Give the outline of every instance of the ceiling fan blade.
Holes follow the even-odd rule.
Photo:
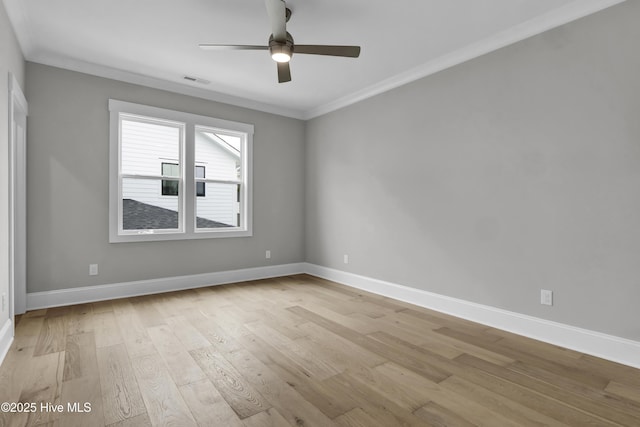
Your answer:
[[[355,58],[359,57],[361,49],[360,46],[341,46],[319,45],[302,45],[296,44],[294,47],[294,54],[307,54],[322,55],[346,57],[351,57]]]
[[[279,83],[283,83],[291,81],[291,76],[289,63],[288,62],[285,62],[281,63],[277,63],[278,77],[278,79]]]
[[[199,44],[199,47],[204,50],[268,50],[269,48],[268,46],[246,45],[233,45],[211,44]]]
[[[270,20],[273,37],[275,41],[282,42],[286,42],[286,3],[282,0],[265,0],[267,10]]]

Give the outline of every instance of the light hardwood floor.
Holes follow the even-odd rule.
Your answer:
[[[28,312],[18,320],[15,341],[0,369],[0,402],[63,404],[63,412],[1,413],[0,425],[95,426],[342,426],[600,426],[640,426],[640,371],[631,368],[315,278],[304,275]],[[69,413],[67,403],[91,403],[91,412]]]

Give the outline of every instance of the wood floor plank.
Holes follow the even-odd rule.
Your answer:
[[[112,346],[97,348],[97,355],[102,393],[105,424],[111,424],[144,414],[146,410],[132,366],[124,344],[117,344]]]
[[[113,310],[120,334],[124,341],[135,341],[141,339],[148,338],[148,334],[146,332],[146,328],[138,316],[136,310],[129,300],[123,300],[113,305]]]
[[[62,391],[60,400],[66,409],[60,416],[59,425],[66,427],[101,427],[105,425],[102,403],[101,388],[99,376],[94,374],[74,378],[63,382]]]
[[[67,381],[78,378],[98,375],[98,371],[95,340],[93,331],[92,332],[80,333],[67,336],[65,348],[65,359],[63,380]]]
[[[374,367],[387,361],[386,359],[351,342],[321,327],[314,323],[310,322],[301,325],[297,328],[305,332],[305,336],[295,341],[304,344],[312,351],[326,359],[336,367],[341,372],[347,369],[356,369],[361,366]]]
[[[180,386],[179,390],[182,396],[199,426],[215,426],[242,427],[243,423],[237,415],[213,385],[208,378],[203,380]]]
[[[212,321],[212,319],[203,314],[201,311],[195,312],[196,311],[185,314],[185,315],[190,322],[200,333],[204,337],[208,340],[210,344],[224,352],[230,352],[242,349],[228,332]]]
[[[82,304],[69,307],[69,311],[66,317],[66,332],[68,335],[72,335],[90,332],[94,331],[93,320],[93,310],[91,304]]]
[[[632,386],[640,387],[640,369],[634,368],[617,363],[605,360],[594,356],[583,354],[575,363],[576,368],[589,371],[598,372],[600,375],[615,381]]]
[[[511,381],[509,372],[502,366],[489,363],[482,359],[466,354],[461,355],[453,360],[446,359],[421,347],[412,345],[381,332],[376,338],[389,345],[393,345],[398,349],[416,358],[426,357],[431,364],[441,369],[452,373],[505,397],[569,425],[612,425],[604,419],[595,417],[555,399],[536,389],[530,389],[524,385]]]
[[[259,310],[260,317],[259,321],[261,321],[266,325],[277,331],[292,340],[304,337],[308,335],[305,331],[299,328],[300,325],[307,323],[305,320],[286,310],[281,308],[266,310],[263,309]]]
[[[412,375],[404,375],[411,373],[398,366],[392,367],[392,363],[389,362],[373,368],[367,369],[360,369],[357,371],[349,371],[345,374],[356,379],[382,394],[386,395],[388,399],[407,411],[412,413],[433,399],[434,394],[440,392],[440,387],[435,383],[425,379],[417,374],[414,376],[420,379],[419,384],[407,384],[412,379]],[[391,369],[395,373],[391,375],[386,375]]]
[[[95,302],[90,304],[93,314],[97,314],[109,312],[113,312],[113,300],[108,300],[106,301],[101,301]],[[121,300],[115,300],[119,302]]]
[[[362,334],[366,334],[374,332],[378,330],[378,326],[368,320],[363,320],[340,314],[334,311],[328,305],[323,305],[323,301],[319,301],[314,299],[310,299],[298,305],[315,314],[342,325],[352,330]]]
[[[624,424],[640,424],[640,406],[624,399],[620,399],[598,388],[593,388],[585,386],[581,383],[570,378],[562,378],[555,374],[536,367],[518,362],[509,367],[509,371],[522,374],[531,388],[540,387],[537,383],[541,382],[545,384],[543,389],[546,394],[588,412],[596,412],[607,419]],[[535,378],[536,383],[530,382],[530,378]]]
[[[346,413],[339,416],[334,419],[336,425],[343,427],[385,427],[385,426],[372,417],[363,410],[358,407]]]
[[[94,313],[93,317],[94,335],[97,347],[107,347],[122,343],[123,339],[116,321],[116,317],[114,313],[112,304],[108,304],[111,309],[102,312]]]
[[[449,372],[435,367],[427,361],[420,358],[408,354],[382,342],[360,334],[329,319],[323,317],[302,307],[296,306],[288,309],[306,318],[324,328],[346,339],[351,341],[364,348],[384,358],[395,362],[401,365],[420,373],[430,379],[436,382],[441,381],[450,376]]]
[[[64,350],[66,337],[65,324],[66,323],[65,319],[59,316],[55,316],[53,317],[45,317],[34,352],[34,356],[39,356],[52,353],[56,353]]]
[[[559,363],[553,357],[545,358],[542,351],[540,354],[532,355],[523,351],[512,349],[490,340],[485,337],[479,337],[445,327],[435,330],[437,333],[504,355],[513,359],[518,360],[563,376],[568,377],[592,387],[604,389],[608,383],[608,379],[591,371],[583,370],[576,367],[574,362],[565,364]],[[541,351],[546,347],[541,346]]]
[[[330,418],[336,417],[357,407],[357,403],[348,395],[340,395],[333,389],[322,382],[312,380],[311,375],[304,368],[294,364],[276,348],[255,335],[241,337],[241,342],[253,355],[287,384],[294,389],[323,413]]]
[[[322,379],[330,377],[341,372],[332,365],[332,364],[316,356],[310,349],[300,345],[295,341],[290,339],[267,326],[257,322],[246,324],[246,328],[255,334],[264,338],[271,343],[282,350],[285,355],[290,358],[292,362],[305,367],[308,372],[315,378]]]
[[[137,379],[150,421],[155,426],[175,426],[188,427],[197,425],[191,413],[165,367],[160,356],[152,355],[142,356],[132,359],[133,370]]]
[[[270,408],[269,410],[261,412],[257,414],[247,418],[243,422],[244,427],[291,427],[292,425],[274,408]]]
[[[151,421],[146,413],[130,418],[108,425],[108,427],[152,427]]]
[[[618,425],[598,414],[594,414],[569,404],[565,401],[568,395],[554,393],[553,389],[534,379],[514,373],[491,364],[483,360],[465,354],[455,359],[457,361],[473,367],[517,386],[507,394],[496,388],[488,381],[479,382],[473,381],[494,391],[533,409],[546,414],[555,419],[569,425],[600,426]]]
[[[62,387],[62,380],[64,368],[64,352],[57,352],[31,358],[31,362],[26,373],[27,377],[19,398],[19,402],[35,403],[38,409],[44,404],[49,404],[56,405],[60,404],[60,398]],[[19,414],[11,418],[13,423],[14,421],[17,425],[34,426],[40,424],[45,424],[56,420],[60,417],[60,412],[50,412],[38,410],[34,412]]]
[[[45,317],[48,309],[44,308],[46,309],[40,309],[29,311],[22,315],[22,318],[28,318]]]
[[[518,426],[518,423],[506,417],[500,412],[496,412],[490,407],[479,404],[440,385],[450,379],[450,377],[438,384],[434,383],[411,371],[393,363],[387,363],[371,369],[369,375],[364,375],[360,372],[353,376],[378,391],[387,393],[390,399],[402,407],[414,412],[427,403],[431,401],[458,413],[464,418],[479,426]]]
[[[183,316],[173,316],[166,319],[166,322],[180,341],[183,347],[187,351],[207,347],[211,345],[209,341]]]
[[[417,411],[414,412],[414,415],[423,420],[430,425],[437,427],[475,427],[476,425],[459,416],[456,412],[443,407],[433,402],[429,402]]]
[[[414,306],[415,307],[406,308],[400,311],[400,312],[412,317],[416,317],[417,318],[462,332],[483,337],[488,340],[493,341],[498,341],[501,337],[490,333],[493,329],[481,324],[480,324],[446,314],[430,310],[424,310]]]
[[[437,333],[432,333],[420,346],[436,353],[444,355],[443,352],[454,350],[461,353],[453,357],[446,356],[444,357],[454,358],[464,353],[472,355],[494,364],[502,366],[506,366],[515,362],[515,360],[502,354],[497,353],[478,346]],[[443,345],[446,350],[441,350]]]
[[[249,385],[245,378],[213,347],[193,350],[190,353],[200,366],[223,397],[241,419],[249,417],[272,407],[263,397],[259,392]]]
[[[229,361],[245,378],[290,424],[295,425],[332,426],[331,420],[326,416],[314,405],[305,399],[292,387],[276,375],[250,352],[245,350],[225,355]]]
[[[0,368],[0,383],[3,387],[0,387],[0,402],[17,402],[23,387],[25,385],[28,375],[25,374],[31,369],[30,364],[35,346],[27,347],[16,347],[15,342],[8,351]],[[2,418],[3,413],[0,411],[0,418]]]
[[[549,417],[543,414],[488,390],[454,375],[448,378],[439,384],[442,388],[450,391],[457,395],[480,404],[484,407],[488,408],[521,425],[532,426],[552,426],[559,427],[567,425]]]
[[[125,344],[130,358],[138,357],[142,356],[155,354],[157,351],[153,344],[145,326],[141,322],[135,309],[129,300],[118,301],[113,305],[113,309],[118,330]]]
[[[151,295],[149,296],[143,296],[130,299],[131,302],[143,326],[148,327],[157,326],[166,324],[164,317],[155,307],[154,302],[161,297],[159,296]]]
[[[503,346],[520,351],[532,352],[538,354],[543,354],[553,360],[562,360],[566,363],[575,363],[583,355],[576,351],[550,344],[541,342],[505,331],[497,330],[490,330],[490,334],[502,337],[502,339],[497,341],[498,345]]]
[[[631,402],[636,403],[640,402],[640,388],[621,383],[615,381],[611,381],[604,390],[611,394],[627,399]]]
[[[334,390],[338,396],[350,396],[350,398],[358,402],[358,406],[371,417],[386,426],[429,426],[413,414],[389,399],[386,393],[382,393],[372,388],[363,382],[356,380],[347,373],[344,373],[330,378],[323,381],[327,386]]]
[[[11,348],[19,349],[25,347],[35,347],[38,341],[44,320],[44,316],[27,316],[25,313],[17,326],[16,324],[14,341]]]
[[[147,328],[147,330],[152,341],[155,347],[169,369],[169,372],[175,384],[179,386],[206,379],[206,375],[187,351],[183,347],[181,343],[169,327],[164,325]]]

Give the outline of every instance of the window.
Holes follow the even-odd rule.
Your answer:
[[[253,126],[245,124],[114,100],[110,100],[110,242],[121,242],[251,236],[251,159]]]
[[[205,186],[207,184],[203,181],[199,181],[198,179],[206,179],[206,171],[205,166],[200,166],[196,165],[195,175],[196,177],[196,197],[206,197],[206,190]]]
[[[162,173],[161,171],[163,177],[171,177],[176,178],[175,180],[163,179],[161,183],[161,194],[164,196],[178,196],[179,180],[179,165],[176,163],[162,163]]]

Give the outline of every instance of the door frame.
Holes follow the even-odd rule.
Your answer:
[[[9,319],[15,324],[14,318],[16,314],[23,314],[26,310],[26,159],[27,133],[26,123],[28,112],[28,105],[23,92],[15,76],[9,72],[9,192]],[[17,132],[18,124],[23,128],[23,132]]]

